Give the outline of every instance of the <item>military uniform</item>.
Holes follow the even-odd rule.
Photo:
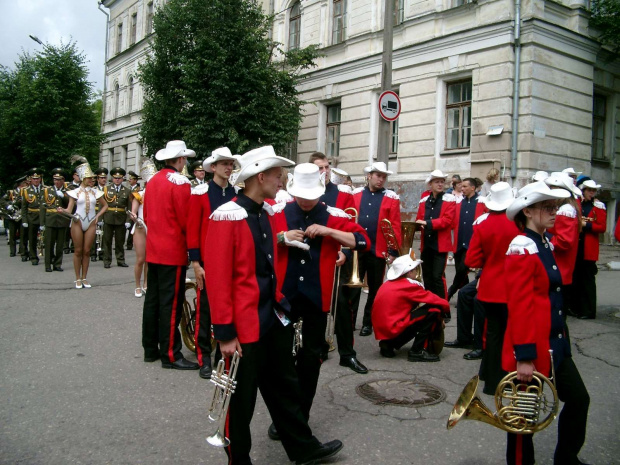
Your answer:
[[[41,197],[44,187],[42,183],[38,186],[32,185],[26,188],[22,189],[22,224],[24,228],[28,228],[29,253],[26,254],[34,265],[38,265],[39,260],[37,253],[37,235],[40,225],[40,216]],[[37,168],[30,171],[30,176],[34,179],[41,178]]]
[[[19,235],[21,218],[20,214],[21,206],[21,194],[20,189],[17,187],[8,191],[0,200],[0,205],[2,208],[8,232],[9,241],[10,255],[12,257],[16,256],[16,242]]]
[[[64,253],[67,254],[71,253],[74,249],[73,244],[71,238],[71,227],[66,228]],[[65,183],[66,187],[66,191],[70,191],[76,189],[80,187],[80,183],[73,180],[69,183]]]
[[[141,189],[140,185],[136,181],[140,178],[134,171],[128,171],[131,180],[135,180],[136,184],[132,186],[130,183],[129,188],[132,193],[139,193]],[[134,220],[129,220],[130,224],[129,233],[127,237],[127,243],[126,250],[133,250],[133,235],[131,232],[133,229]],[[130,200],[128,209],[131,210],[131,202]]]
[[[96,231],[97,235],[91,247],[91,254],[90,252],[91,261],[96,262],[98,257],[100,260],[103,258],[102,249],[103,245],[102,244],[102,230],[100,230],[98,226]],[[99,191],[103,192],[107,182],[108,169],[101,167],[94,172],[97,176],[96,182],[93,188]],[[95,210],[97,213],[99,210],[99,203],[96,203]],[[105,178],[105,182],[101,183],[100,184],[99,180]]]
[[[205,170],[203,167],[203,160],[197,160],[190,165],[189,172],[195,177],[191,181],[191,188],[204,184],[207,184],[209,181],[206,176],[206,175]],[[199,179],[197,175],[197,171],[205,174],[204,179]]]
[[[104,224],[103,229],[103,259],[105,268],[110,268],[112,259],[112,240],[114,237],[115,247],[115,254],[118,266],[127,267],[125,262],[124,247],[126,231],[129,223],[127,210],[130,206],[132,195],[131,189],[121,184],[117,186],[113,184],[104,187],[104,198],[108,204],[108,208],[103,217]],[[122,168],[113,168],[110,173],[116,178],[124,177],[126,173]]]
[[[45,234],[44,238],[45,250],[45,269],[48,273],[52,271],[52,266],[54,271],[62,271],[63,250],[65,241],[66,232],[70,225],[70,219],[58,213],[57,208],[60,207],[66,208],[69,202],[69,198],[66,194],[67,190],[63,182],[62,187],[58,188],[54,186],[44,188],[41,198],[40,219],[40,224],[45,226]],[[56,169],[52,171],[54,180],[59,179],[64,179],[61,169]]]

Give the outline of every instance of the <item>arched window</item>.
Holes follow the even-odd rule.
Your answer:
[[[114,117],[117,118],[119,117],[120,101],[120,87],[118,83],[115,85],[114,106]]]
[[[290,10],[289,29],[289,49],[296,49],[300,47],[300,33],[301,15],[300,2],[298,1],[292,5]]]
[[[131,113],[133,110],[134,89],[134,80],[132,76],[129,80],[128,101],[128,113]]]

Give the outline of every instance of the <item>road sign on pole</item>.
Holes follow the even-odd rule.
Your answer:
[[[391,91],[385,91],[380,95],[378,103],[379,109],[380,114],[383,119],[390,122],[395,121],[399,117],[401,110],[401,104],[400,100],[398,96],[395,92]]]

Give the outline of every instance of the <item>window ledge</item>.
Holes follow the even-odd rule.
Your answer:
[[[593,158],[592,160],[591,158],[591,163],[599,165],[603,165],[608,166],[612,163],[611,162],[609,159],[601,159]]]
[[[470,148],[465,148],[467,149],[452,149],[444,150],[440,152],[440,156],[458,155],[469,154],[470,152]]]

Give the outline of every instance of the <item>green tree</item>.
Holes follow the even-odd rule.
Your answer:
[[[611,47],[616,56],[620,55],[620,0],[594,0],[592,3],[592,15],[590,21],[590,25],[597,29],[600,33],[599,39],[603,44]]]
[[[263,13],[259,4],[253,0],[171,0],[154,16],[155,35],[152,44],[152,51],[140,68],[140,78],[145,94],[141,135],[150,156],[170,140],[182,139],[203,158],[218,146],[227,146],[234,152],[239,153],[260,145],[271,144],[279,151],[295,139],[301,122],[300,101],[296,87],[300,70],[313,66],[318,54],[315,47],[285,52],[267,37],[272,19]],[[284,59],[274,61],[274,53],[279,53]]]
[[[41,168],[45,174],[57,167],[68,168],[71,154],[80,153],[93,162],[98,159],[99,147],[103,138],[100,132],[100,112],[94,99],[92,85],[87,79],[86,57],[77,49],[76,43],[61,44],[60,46],[45,44],[43,50],[33,55],[25,53],[20,56],[14,70],[3,68],[0,72],[0,179],[4,185],[11,184],[14,179],[32,167]]]

